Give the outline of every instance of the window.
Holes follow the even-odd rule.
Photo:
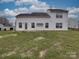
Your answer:
[[[56,18],[62,18],[64,17],[60,14],[56,14]]]
[[[43,27],[43,23],[37,23],[38,28],[39,27]]]
[[[1,27],[0,30],[1,32]]]
[[[56,23],[56,28],[62,28],[62,23]]]
[[[22,23],[20,21],[19,26],[19,28],[22,28]]]
[[[14,30],[12,29],[14,28],[10,28],[10,31]]]
[[[45,23],[45,28],[48,28],[49,27],[49,23]]]
[[[27,29],[27,23],[25,23],[25,29]]]
[[[35,23],[31,23],[31,27],[34,28],[35,28]]]

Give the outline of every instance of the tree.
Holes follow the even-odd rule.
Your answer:
[[[3,24],[5,26],[10,26],[9,21],[8,19],[4,17],[0,17],[0,24]]]

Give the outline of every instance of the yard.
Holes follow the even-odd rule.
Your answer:
[[[5,31],[1,31],[0,34],[0,59],[78,59],[79,57],[79,31],[74,31],[71,30],[67,31],[56,31],[40,32],[17,32]]]

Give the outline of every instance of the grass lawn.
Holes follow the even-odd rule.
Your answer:
[[[12,32],[6,31],[8,32],[2,31],[0,33],[0,59],[78,59],[79,57],[79,31],[74,31],[70,30],[68,31],[56,31],[40,32]]]

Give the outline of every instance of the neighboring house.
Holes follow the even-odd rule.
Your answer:
[[[0,24],[0,30],[1,32],[4,28],[4,25]]]
[[[69,29],[70,28],[75,29],[79,29],[79,20],[78,19],[74,19],[70,18],[68,22]]]
[[[0,31],[4,31],[15,30],[15,27],[11,26],[5,26],[2,24],[0,24]]]
[[[57,9],[48,9],[46,13],[44,12],[35,12],[28,14],[20,14],[16,16],[16,31],[37,31],[50,30],[68,30],[68,11],[67,10]]]
[[[9,23],[9,19],[8,21],[5,17],[0,17],[0,31],[5,30],[5,31],[8,30],[15,30],[14,26],[13,26]]]

